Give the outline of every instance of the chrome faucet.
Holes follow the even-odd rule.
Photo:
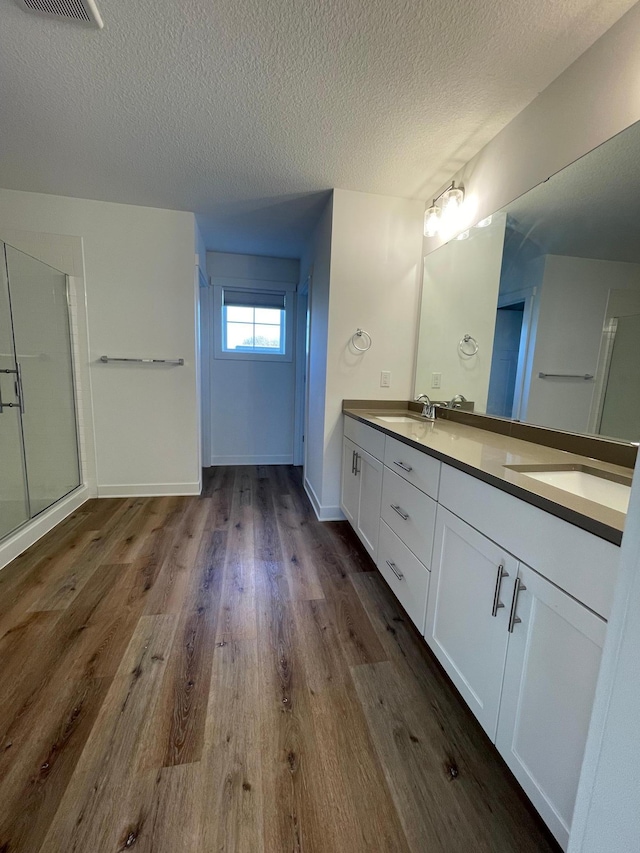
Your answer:
[[[462,408],[459,404],[467,402],[466,398],[461,394],[457,394],[448,402],[448,408]]]
[[[426,419],[435,421],[436,417],[436,409],[435,404],[432,403],[427,394],[420,394],[415,399],[415,401],[423,404],[423,408],[421,416]]]

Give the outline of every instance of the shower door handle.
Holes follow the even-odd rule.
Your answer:
[[[21,367],[20,363],[16,361],[16,394],[18,398],[19,402],[19,407],[22,415],[25,413],[24,396]]]
[[[18,399],[18,403],[4,403],[2,399],[1,386],[0,387],[0,414],[4,413],[4,409],[11,408],[19,408],[22,414],[24,414],[24,401],[22,387],[22,380],[20,364],[16,362],[17,369],[0,369],[0,374],[11,374],[16,376],[14,383],[14,387],[15,393]]]

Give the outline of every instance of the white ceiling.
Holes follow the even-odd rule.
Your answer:
[[[28,15],[11,0],[0,0],[0,185],[4,187],[195,211],[200,214],[208,248],[296,256],[331,187],[425,199],[634,4],[629,0],[286,0],[97,0],[106,27],[99,31]]]

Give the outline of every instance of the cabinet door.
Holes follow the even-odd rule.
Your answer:
[[[491,739],[495,740],[502,684],[509,635],[508,630],[509,607],[519,565],[515,558],[445,509],[438,507],[431,580],[428,603],[425,638],[440,662]]]
[[[521,584],[514,611],[517,620],[510,635],[496,744],[504,759],[563,848],[567,845],[605,634],[606,622],[529,568],[521,563],[519,572]]]
[[[360,482],[355,469],[356,453],[357,449],[355,444],[349,438],[343,437],[342,479],[341,500],[343,510],[347,519],[355,529],[357,524],[359,505]]]
[[[383,464],[365,451],[356,446],[356,464],[360,493],[358,518],[356,530],[363,544],[373,559],[377,560],[377,553],[380,518],[383,471]]]

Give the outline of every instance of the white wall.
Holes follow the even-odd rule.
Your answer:
[[[211,443],[208,464],[217,465],[240,464],[292,464],[294,448],[295,392],[295,362],[223,359],[214,357],[215,347],[208,354],[211,386],[209,414]],[[218,281],[234,279],[246,286],[268,282],[297,285],[299,277],[299,264],[297,260],[213,252],[208,252],[207,257],[208,270],[214,287]],[[213,300],[209,297],[208,310],[213,312]]]
[[[196,302],[194,268],[194,215],[186,213],[0,189],[0,237],[29,243],[28,232],[37,233],[36,244],[42,244],[41,234],[82,237],[87,310],[89,355],[78,370],[90,369],[98,495],[198,493],[200,488],[196,330]],[[102,355],[185,359],[185,367],[102,365],[98,359]]]
[[[493,217],[491,224],[484,228],[472,229],[468,239],[450,241],[445,247],[425,257],[420,315],[419,345],[416,366],[415,393],[427,393],[433,400],[449,400],[459,392],[472,402],[478,412],[486,411],[506,223],[506,214]],[[459,355],[458,344],[466,333],[476,338],[479,349],[477,355],[468,358]],[[441,389],[433,389],[431,376],[435,372],[441,374]]]
[[[309,310],[310,314],[308,366],[306,381],[305,449],[304,464],[305,487],[317,513],[322,516],[321,502],[323,479],[323,464],[325,448],[324,431],[326,400],[327,360],[331,256],[333,215],[333,194],[325,206],[308,247],[301,260],[300,282],[309,281]]]
[[[557,372],[596,375],[608,300],[611,290],[640,290],[640,266],[626,263],[549,255],[545,258],[542,286],[536,297],[539,303],[532,361],[529,366],[530,380],[528,397],[523,402],[522,419],[528,422],[573,432],[588,432],[596,383],[592,381],[538,378],[539,372],[552,373]]]
[[[407,399],[411,397],[418,308],[423,203],[417,201],[336,189],[333,194],[330,275],[322,472],[315,470],[311,481],[324,518],[340,518],[340,483],[343,427],[341,411],[343,399]],[[349,344],[358,326],[371,334],[372,346],[367,353],[356,353]],[[380,372],[390,370],[392,377],[391,387],[381,388]]]

